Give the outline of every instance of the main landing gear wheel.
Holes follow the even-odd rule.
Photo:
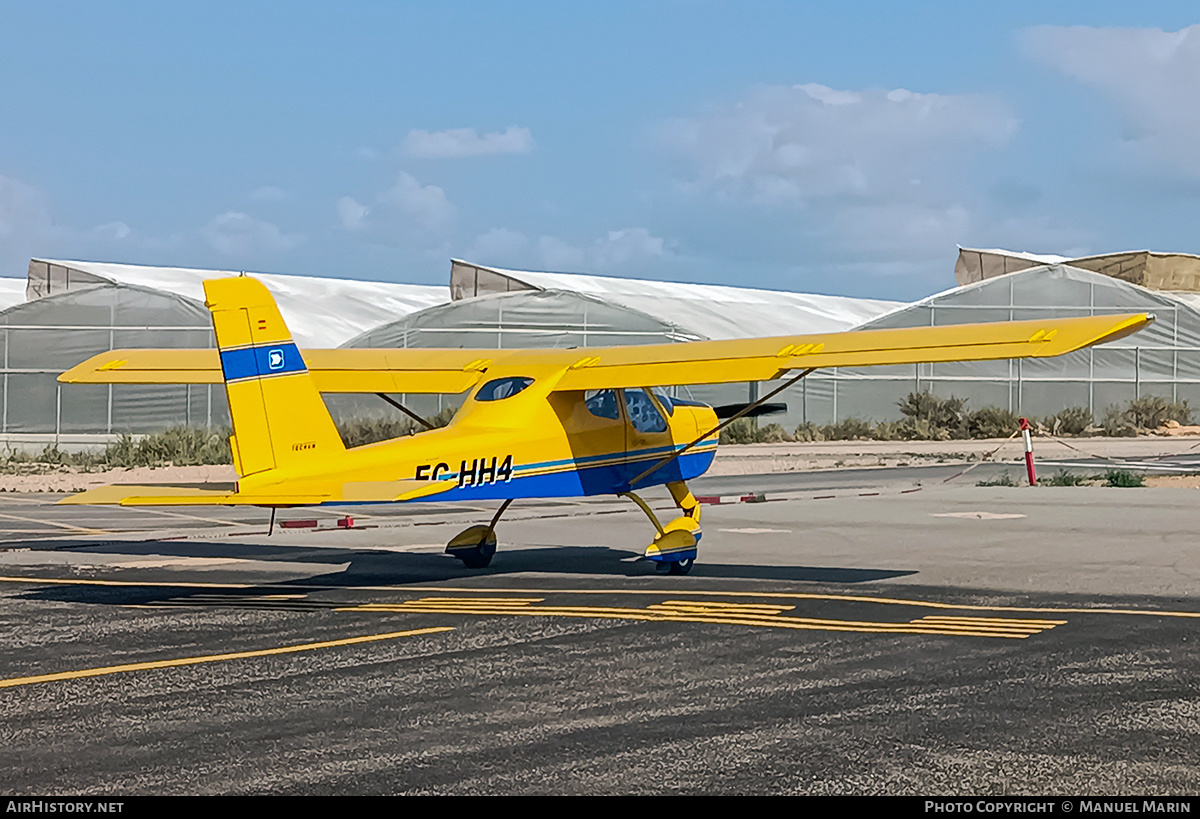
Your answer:
[[[482,569],[488,567],[495,552],[495,545],[493,542],[489,548],[485,545],[480,546],[476,552],[472,554],[465,555],[460,558],[465,568],[474,569]]]
[[[514,499],[507,499],[501,505],[488,525],[473,525],[457,535],[448,543],[445,552],[462,561],[464,567],[471,569],[482,569],[488,567],[496,551],[497,543],[495,528],[501,516],[512,503]]]
[[[494,530],[489,526],[477,525],[468,528],[453,538],[446,548],[446,553],[460,560],[467,569],[480,569],[488,567],[496,551],[497,542]]]

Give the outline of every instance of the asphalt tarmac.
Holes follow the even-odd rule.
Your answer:
[[[52,506],[47,496],[0,495],[0,793],[7,795],[260,794],[654,794],[658,793],[1171,795],[1200,792],[1200,550],[1196,549],[1197,490],[981,487],[990,464],[945,484],[955,466],[697,480],[697,495],[766,494],[767,502],[706,505],[699,563],[688,577],[665,576],[638,558],[651,527],[632,503],[608,499],[516,503],[499,525],[500,549],[490,568],[472,572],[439,552],[454,532],[490,518],[497,504],[430,504],[280,512],[279,520],[355,518],[353,529],[268,529],[262,510],[126,510]],[[666,519],[666,492],[646,493]]]

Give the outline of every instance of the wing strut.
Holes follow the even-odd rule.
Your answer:
[[[377,396],[401,411],[412,419],[423,425],[430,430],[435,428],[433,424],[410,410],[400,403],[391,398],[387,395],[382,393],[376,393]]]
[[[712,429],[701,435],[681,449],[649,467],[629,482],[631,489],[646,477],[667,464],[680,457],[706,439],[719,432],[734,421],[751,413],[757,408],[784,390],[798,382],[817,368],[813,367],[803,370],[791,379],[761,398],[744,406],[737,412]]]

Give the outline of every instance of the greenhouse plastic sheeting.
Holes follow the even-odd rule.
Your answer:
[[[819,370],[773,400],[787,403],[787,414],[763,419],[780,423],[789,431],[805,421],[823,424],[850,418],[879,421],[902,418],[897,403],[913,390],[967,398],[970,409],[995,406],[1026,415],[1049,415],[1071,406],[1087,407],[1099,416],[1111,405],[1124,404],[1138,396],[1153,394],[1175,399],[1200,399],[1200,314],[1188,300],[1087,271],[1056,264],[1039,266],[948,291],[886,313],[860,326],[864,329],[924,326],[1150,311],[1159,319],[1144,331],[1109,344],[1053,359],[1010,360]],[[599,345],[689,340],[703,335],[703,330],[668,322],[642,311],[577,292],[520,289],[464,300],[413,315],[353,339],[347,346],[476,346],[490,348]],[[714,404],[741,402],[761,397],[782,382],[679,387],[679,394]]]
[[[302,347],[333,348],[367,329],[419,310],[449,301],[449,289],[445,287],[273,274],[252,273],[271,291],[294,338]],[[99,284],[123,284],[173,293],[203,305],[203,280],[242,275],[236,271],[228,271],[154,267],[105,263],[32,259],[26,284],[29,301]]]
[[[150,432],[177,425],[225,427],[229,422],[224,390],[219,386],[62,385],[56,382],[60,373],[97,353],[120,347],[213,347],[209,313],[200,302],[170,293],[135,286],[102,284],[76,289],[9,308],[0,313],[3,360],[0,381],[1,424],[3,433],[91,433]]]
[[[610,304],[629,308],[682,328],[698,338],[721,339],[829,332],[847,329],[901,305],[892,301],[735,287],[595,276],[579,274],[519,271],[488,267],[453,259],[451,271],[451,290],[455,299],[524,290],[552,290],[574,292]]]
[[[1111,406],[1123,405],[1139,396],[1154,395],[1196,403],[1200,396],[1200,313],[1187,300],[1065,265],[1046,265],[1000,276],[938,294],[870,321],[858,329],[876,329],[1152,311],[1158,320],[1145,330],[1119,340],[1056,358],[975,362],[958,362],[879,368],[846,368],[815,372],[806,379],[806,399],[791,406],[784,425],[806,420],[822,424],[853,417],[868,420],[894,420],[902,417],[896,404],[910,392],[926,390],[938,395],[966,398],[971,409],[995,406],[1028,416],[1045,416],[1069,407],[1086,407],[1099,417]]]
[[[436,347],[504,349],[585,346],[614,346],[696,340],[702,337],[675,324],[630,308],[609,304],[595,297],[566,291],[521,291],[461,300],[417,313],[366,332],[347,342],[344,347]]]

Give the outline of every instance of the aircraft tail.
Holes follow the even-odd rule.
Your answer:
[[[343,442],[300,353],[289,332],[269,291],[258,281],[247,276],[204,281],[206,305],[211,312],[234,432],[230,442],[236,471],[240,478],[273,469],[305,468],[346,451]]]

